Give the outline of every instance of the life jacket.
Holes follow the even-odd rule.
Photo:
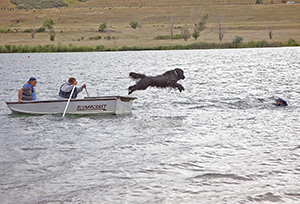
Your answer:
[[[65,92],[61,90],[61,89],[64,84],[62,85],[61,85],[59,93],[59,96],[65,98],[69,98],[72,91],[72,90],[68,92]],[[77,93],[78,95],[77,88],[76,86],[72,96],[73,99],[77,98]]]
[[[27,86],[31,87],[32,91],[31,98],[31,100],[36,100],[36,96],[34,87],[31,85],[27,83],[21,88],[23,88]],[[22,92],[21,99],[23,98],[23,94]]]

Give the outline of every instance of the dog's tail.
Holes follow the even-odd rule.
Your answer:
[[[141,79],[145,77],[146,77],[146,75],[132,72],[130,72],[129,76],[134,79]]]

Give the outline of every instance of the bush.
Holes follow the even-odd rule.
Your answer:
[[[36,31],[39,32],[45,32],[45,27],[41,27]]]
[[[104,50],[105,48],[105,46],[103,45],[97,45],[95,48],[95,50],[100,51]]]
[[[102,39],[102,37],[98,35],[99,36],[94,37],[90,37],[89,40],[97,40]]]
[[[246,47],[250,48],[261,47],[267,47],[268,45],[269,44],[265,41],[260,41],[256,42],[253,41],[249,42],[248,42],[246,46]]]
[[[18,49],[16,45],[7,44],[9,45],[5,45],[6,50],[11,53],[15,53],[18,52]]]
[[[290,46],[298,46],[297,41],[296,43],[295,39],[290,38],[288,41],[287,45]]]
[[[243,40],[243,37],[241,36],[235,36],[235,37],[232,42],[234,45],[240,44]]]
[[[98,29],[99,32],[104,32],[107,28],[107,22],[105,22],[101,24]]]
[[[153,39],[158,40],[166,40],[171,39],[171,36],[170,35],[167,35],[163,36],[157,36]],[[174,35],[173,38],[174,39],[182,39],[182,37],[179,33],[178,35]]]
[[[6,30],[1,29],[0,32],[1,33],[12,33],[16,32],[9,28]]]
[[[184,40],[187,41],[187,38],[188,40],[191,36],[191,34],[188,30],[188,28],[184,28],[182,29],[181,30],[181,35]]]
[[[26,33],[30,33],[31,31],[31,29],[26,29],[22,32]]]
[[[24,33],[28,33],[35,32],[36,33],[45,32],[45,27],[42,27],[38,29],[27,29],[23,30]]]
[[[157,36],[153,39],[158,40],[166,40],[172,38],[168,35],[164,35],[166,36]]]
[[[139,25],[137,21],[131,21],[129,25],[132,26],[130,27],[136,29],[138,26]]]

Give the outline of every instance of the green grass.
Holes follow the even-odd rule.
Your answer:
[[[38,0],[11,0],[11,3],[15,4],[17,9],[25,9],[42,8],[48,8],[65,7],[69,5],[62,0],[42,0],[44,1]]]
[[[214,49],[245,48],[270,47],[295,46],[300,46],[294,39],[289,39],[288,43],[276,42],[269,43],[265,41],[256,42],[252,41],[247,43],[212,43],[198,42],[190,44],[184,45],[177,44],[173,45],[164,46],[162,45],[150,47],[134,46],[129,46],[131,47],[126,46],[110,48],[100,45],[92,47],[93,46],[75,46],[71,44],[67,46],[62,44],[63,43],[58,43],[58,45],[49,45],[49,44],[42,46],[41,45],[37,46],[19,45],[20,46],[14,45],[7,44],[9,45],[0,46],[0,53],[22,53],[45,52],[82,52],[105,51],[131,51],[154,50],[172,50],[195,49]]]

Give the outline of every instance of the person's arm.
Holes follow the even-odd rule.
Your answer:
[[[84,89],[82,88],[86,88],[86,85],[84,83],[83,86],[79,87],[77,87],[77,92],[79,93]]]
[[[20,90],[19,88],[18,95],[18,102],[21,103],[22,101],[21,97],[23,92],[23,91],[22,87]]]
[[[83,89],[83,87],[76,87],[77,89],[77,93],[80,93]]]

